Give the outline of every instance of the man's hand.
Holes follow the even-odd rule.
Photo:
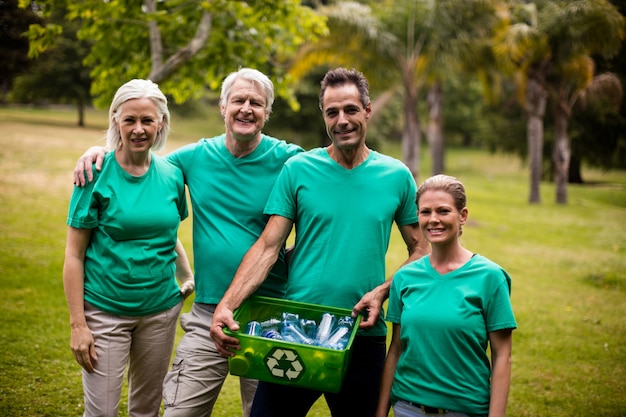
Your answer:
[[[354,307],[352,313],[352,317],[356,317],[358,314],[362,314],[362,319],[359,325],[359,329],[366,330],[372,329],[381,314],[383,301],[388,297],[388,292],[389,286],[383,283],[382,285],[365,294],[361,299]]]
[[[93,181],[93,175],[92,166],[95,161],[97,171],[101,170],[106,148],[99,146],[95,146],[88,149],[79,159],[76,164],[74,171],[74,184],[78,186],[85,186],[89,182]],[[85,177],[85,172],[87,173],[87,177]]]
[[[240,348],[238,339],[226,335],[223,330],[225,327],[233,331],[239,331],[239,324],[234,320],[233,313],[231,310],[218,304],[214,313],[212,323],[210,329],[210,335],[213,340],[218,351],[223,356],[232,356],[236,355],[231,350],[239,350]]]

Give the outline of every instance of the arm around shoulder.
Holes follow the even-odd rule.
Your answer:
[[[93,180],[93,173],[92,166],[95,161],[97,171],[100,170],[106,153],[106,148],[101,146],[95,146],[88,149],[78,160],[74,169],[74,183],[78,186],[84,186]]]

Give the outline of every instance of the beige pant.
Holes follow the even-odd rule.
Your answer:
[[[173,361],[172,368],[166,375],[163,386],[163,393],[165,408],[164,417],[204,417],[211,416],[217,399],[229,371],[227,358],[221,356],[217,350],[209,332],[213,317],[214,306],[194,303],[190,312],[181,316],[181,326],[185,332],[176,349],[176,355]],[[240,377],[240,392],[242,403],[243,416],[248,417],[259,381]]]
[[[128,381],[129,385],[128,414],[132,417],[158,417],[160,409],[162,382],[169,365],[175,339],[176,325],[182,306],[182,301],[173,308],[153,315],[140,317],[118,316],[101,311],[85,302],[85,314],[88,326],[93,334],[98,359],[95,365],[95,372],[89,374],[83,369],[83,381],[85,412],[84,417],[117,417],[124,375],[128,365]]]

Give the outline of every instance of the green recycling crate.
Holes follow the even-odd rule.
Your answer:
[[[298,314],[302,319],[312,319],[318,323],[323,313],[329,313],[338,317],[351,315],[351,310],[259,296],[253,296],[244,302],[234,313],[234,319],[240,324],[240,330],[236,333],[224,328],[226,334],[239,338],[241,350],[235,351],[235,356],[229,357],[230,374],[264,381],[335,393],[339,392],[350,361],[351,348],[360,320],[360,316],[356,318],[346,348],[342,350],[272,339],[245,334],[245,329],[248,322],[259,321],[278,316],[285,312]]]

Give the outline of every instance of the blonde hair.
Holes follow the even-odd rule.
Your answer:
[[[419,201],[421,196],[428,191],[443,191],[451,195],[454,201],[455,208],[460,212],[467,207],[467,198],[464,186],[457,178],[448,175],[438,174],[427,179],[422,183],[418,189],[416,196],[416,200],[419,213]],[[462,235],[462,226],[459,230],[459,235]]]
[[[109,113],[109,127],[106,136],[106,149],[113,150],[117,149],[121,142],[121,135],[117,126],[117,117],[119,108],[130,99],[148,98],[154,102],[159,120],[163,126],[158,132],[154,143],[152,147],[153,151],[158,151],[165,146],[170,129],[170,114],[166,96],[162,93],[157,84],[149,80],[139,79],[134,79],[122,85],[117,91],[110,106]]]

